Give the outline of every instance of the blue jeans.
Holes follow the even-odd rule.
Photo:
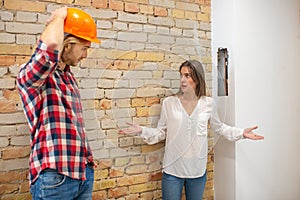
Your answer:
[[[204,192],[206,181],[206,172],[202,177],[196,178],[179,178],[175,176],[164,173],[163,172],[162,183],[162,192],[163,200],[181,200],[183,186],[185,186],[185,190],[186,200],[202,200],[202,197]]]
[[[60,174],[54,169],[47,169],[42,171],[38,178],[30,187],[30,191],[32,195],[33,200],[92,200],[92,194],[94,178],[94,169],[88,165],[86,168],[86,176],[87,180],[83,181],[84,180],[73,179],[67,176]]]

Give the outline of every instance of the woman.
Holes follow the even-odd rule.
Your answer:
[[[179,68],[180,76],[180,91],[174,96],[167,97],[162,104],[161,115],[158,123],[157,128],[153,128],[143,127],[129,123],[129,127],[119,131],[120,134],[126,134],[133,135],[138,134],[149,144],[154,144],[162,140],[166,139],[165,153],[163,162],[162,193],[164,200],[180,200],[181,198],[183,185],[185,185],[185,194],[187,200],[201,200],[203,195],[206,181],[206,168],[208,148],[208,141],[207,134],[208,120],[212,130],[216,133],[222,135],[229,140],[234,141],[244,138],[259,140],[265,137],[256,134],[252,131],[258,127],[256,126],[245,129],[238,128],[229,126],[223,123],[219,120],[215,104],[212,98],[206,96],[206,87],[204,70],[200,62],[193,60],[183,62]]]

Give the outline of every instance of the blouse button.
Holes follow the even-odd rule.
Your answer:
[[[188,125],[188,131],[191,131],[191,118],[189,116],[188,123],[187,127]]]

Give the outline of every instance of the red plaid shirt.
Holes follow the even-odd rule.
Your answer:
[[[18,75],[17,82],[24,108],[24,112],[29,124],[31,135],[30,174],[30,182],[33,183],[43,169],[50,168],[56,169],[60,173],[72,178],[85,180],[85,170],[87,162],[93,162],[92,153],[85,133],[80,96],[76,80],[70,70],[70,66],[66,66],[63,71],[57,68],[58,60],[58,51],[48,48],[46,44],[39,40],[38,47],[28,63],[22,66]]]

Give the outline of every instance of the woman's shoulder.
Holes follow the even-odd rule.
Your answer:
[[[178,97],[176,95],[172,95],[167,97],[162,101],[165,102],[172,102],[177,101]]]
[[[176,95],[171,95],[167,97],[165,97],[162,101],[162,102],[165,106],[169,105],[167,106],[172,106],[179,105],[180,104],[180,100],[178,96]]]
[[[200,105],[205,106],[207,110],[208,109],[213,109],[214,106],[215,108],[215,100],[211,97],[206,96],[202,96],[200,99]]]
[[[207,103],[211,103],[215,101],[214,100],[212,97],[206,96],[202,96],[200,99],[200,101],[203,101]]]

